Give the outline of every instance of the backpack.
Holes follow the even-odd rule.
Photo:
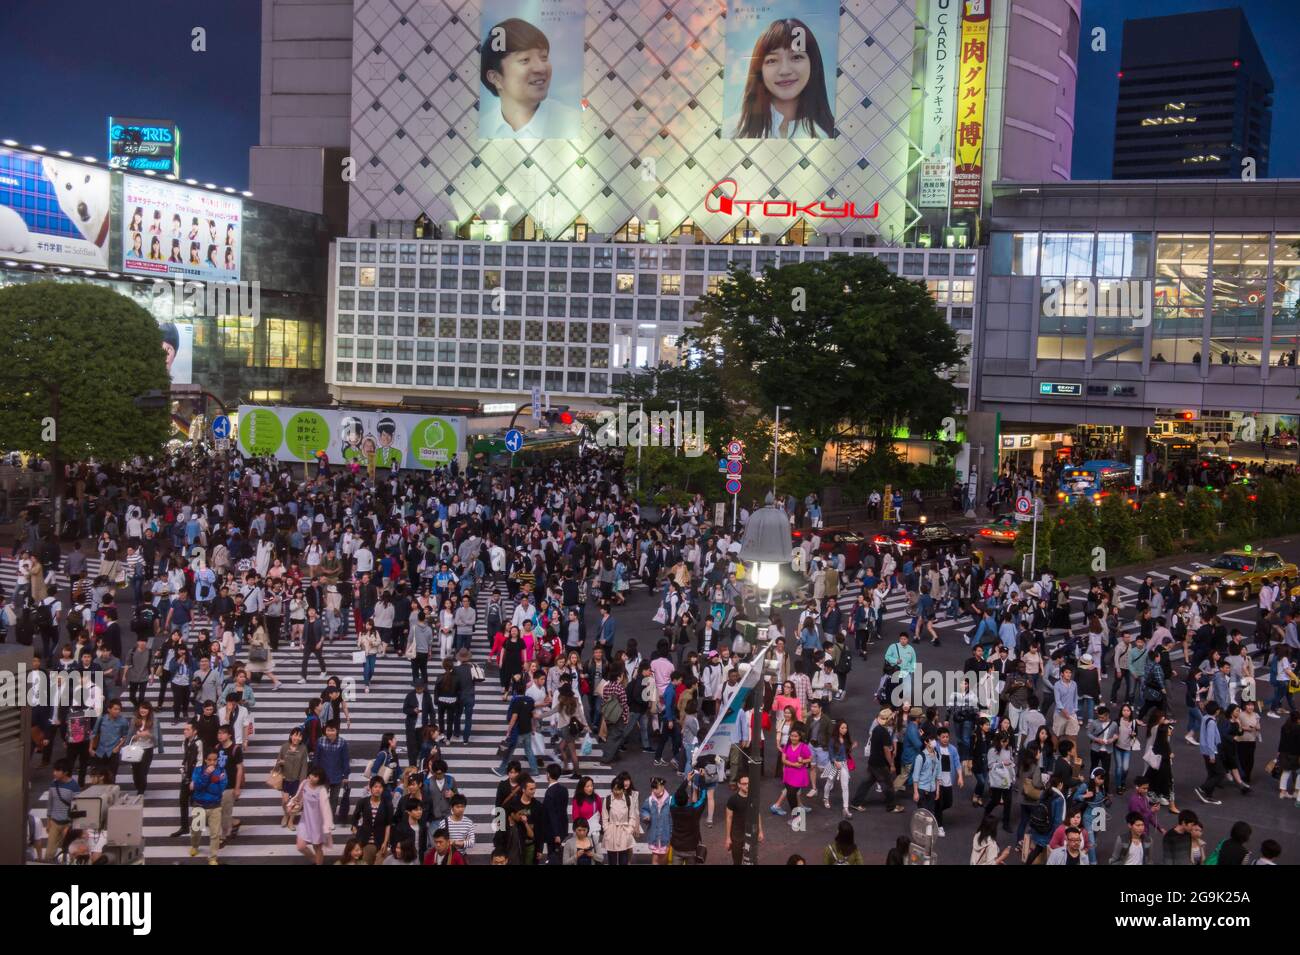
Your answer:
[[[42,630],[52,629],[55,625],[51,606],[48,602],[42,602],[35,609],[34,621],[36,626]]]
[[[611,695],[602,703],[601,715],[606,724],[613,726],[622,720],[622,706],[616,695]]]
[[[1046,800],[1042,799],[1031,808],[1029,818],[1029,828],[1036,834],[1045,836],[1050,834],[1052,826],[1052,815],[1049,794],[1043,793]]]
[[[1204,865],[1218,865],[1221,850],[1227,839],[1225,838],[1219,842],[1214,850],[1206,860]]]

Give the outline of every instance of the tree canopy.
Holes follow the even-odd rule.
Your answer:
[[[133,399],[153,389],[167,393],[169,382],[160,329],[153,317],[138,304],[110,289],[86,284],[46,281],[0,288],[0,339],[8,353],[0,373],[0,447],[38,453],[58,461],[97,460],[114,461],[155,453],[167,438],[170,420],[166,411],[137,409]]]
[[[828,259],[765,269],[760,276],[735,267],[715,291],[700,299],[700,324],[684,333],[683,345],[716,359],[723,393],[764,409],[789,405],[781,420],[820,446],[850,431],[864,431],[884,444],[895,425],[907,421],[915,434],[933,431],[958,408],[959,392],[947,376],[963,362],[966,352],[922,283],[896,276],[872,256],[831,255]]]

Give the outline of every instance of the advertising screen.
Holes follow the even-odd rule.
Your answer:
[[[839,32],[839,2],[828,0],[728,0],[726,21],[723,136],[732,139],[825,139],[834,137],[836,78]]]
[[[258,457],[272,455],[281,461],[300,462],[314,459],[317,452],[324,451],[332,464],[356,462],[366,467],[373,455],[376,468],[389,469],[395,464],[404,469],[432,470],[450,463],[465,444],[466,422],[463,417],[433,416],[354,409],[314,409],[241,405],[239,409],[239,447],[245,456]]]
[[[990,34],[990,19],[984,0],[967,0],[963,15],[960,45],[955,154],[951,205],[953,209],[980,209],[984,167],[985,115],[988,75],[988,49]]]
[[[110,198],[110,172],[89,165],[0,147],[0,255],[12,259],[56,265],[89,268],[107,268],[109,264]]]
[[[123,180],[122,226],[123,230],[123,272],[159,276],[165,275],[203,280],[234,282],[239,280],[242,219],[242,202],[240,198],[128,175]]]
[[[580,135],[586,0],[485,0],[480,21],[480,79],[479,136],[484,139],[574,139]]]
[[[163,349],[166,357],[171,383],[176,384],[192,384],[192,374],[194,325],[189,323],[162,322],[160,326],[163,338]]]
[[[110,168],[140,171],[151,170],[161,174],[180,175],[180,132],[173,121],[110,116],[108,120],[108,151]]]

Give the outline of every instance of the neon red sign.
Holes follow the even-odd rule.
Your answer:
[[[820,200],[802,203],[782,198],[774,199],[735,199],[738,189],[736,180],[728,178],[717,182],[705,193],[704,204],[706,211],[713,213],[755,215],[777,218],[805,216],[813,218],[838,219],[873,219],[878,217],[878,203],[873,203],[869,212],[859,213],[854,202],[848,201],[839,206],[828,205]],[[729,185],[731,194],[714,195]],[[716,207],[710,206],[710,199],[716,203]]]

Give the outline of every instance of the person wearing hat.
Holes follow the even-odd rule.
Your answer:
[[[1079,710],[1079,722],[1084,725],[1092,720],[1095,706],[1101,695],[1100,673],[1094,663],[1094,658],[1091,653],[1086,652],[1080,656],[1074,678],[1078,686]]]

